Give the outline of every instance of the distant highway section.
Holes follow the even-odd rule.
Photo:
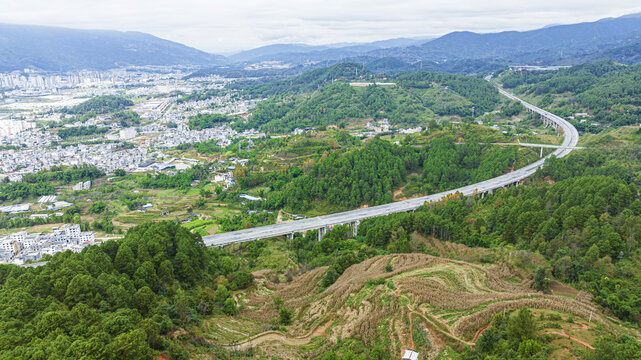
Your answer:
[[[560,158],[565,156],[575,149],[579,139],[579,135],[575,127],[567,121],[560,117],[526,102],[499,88],[501,94],[513,100],[520,101],[528,111],[539,114],[543,122],[552,126],[564,137],[563,143],[552,153],[531,164],[512,172],[484,181],[459,188],[427,196],[376,206],[294,221],[217,234],[203,237],[204,243],[208,246],[220,247],[230,244],[251,241],[285,235],[290,236],[297,232],[301,232],[318,229],[321,237],[330,226],[346,224],[352,225],[355,230],[359,222],[365,219],[397,213],[412,211],[428,202],[435,202],[448,195],[459,192],[466,196],[473,195],[484,195],[498,189],[518,184],[522,180],[534,174],[538,168],[542,167],[546,159],[552,156]]]
[[[536,148],[551,148],[555,149],[562,148],[566,148],[561,145],[544,144],[528,143],[523,143],[517,142],[519,143],[492,143],[492,145],[509,146],[533,147]],[[584,147],[572,147],[572,149],[584,149]]]

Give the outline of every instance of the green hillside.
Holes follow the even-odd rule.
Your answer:
[[[527,71],[509,72],[500,77],[500,81],[505,87],[532,98],[536,104],[547,108],[564,117],[569,117],[577,113],[587,112],[591,116],[585,119],[588,123],[580,122],[578,118],[573,122],[578,129],[593,132],[600,132],[604,126],[621,126],[641,123],[641,65],[627,66],[606,61],[603,62],[583,64],[556,71],[546,72]]]
[[[495,88],[484,80],[476,78],[423,72],[410,74],[404,73],[382,80],[395,85],[350,86],[338,72],[326,70],[322,72],[310,72],[293,79],[263,85],[263,88],[282,89],[281,94],[259,104],[252,112],[252,117],[246,122],[236,123],[239,128],[257,128],[271,132],[291,131],[295,128],[326,126],[386,118],[393,124],[417,125],[441,116],[450,116],[458,118],[468,117],[495,109],[501,101],[500,96]],[[264,94],[255,88],[245,90],[255,95]],[[305,79],[305,87],[299,86],[300,78]]]

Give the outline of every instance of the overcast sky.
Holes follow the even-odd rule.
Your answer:
[[[132,30],[146,32],[210,52],[227,53],[275,43],[298,43],[319,44],[372,41],[398,37],[436,36],[457,30],[484,32],[507,30],[528,30],[552,24],[563,24],[597,20],[606,17],[615,17],[641,11],[641,2],[637,0],[539,0],[526,2],[517,0],[362,0],[184,0],[0,0],[0,22],[20,24],[48,25],[90,29]]]

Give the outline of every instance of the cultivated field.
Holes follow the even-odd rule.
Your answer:
[[[421,352],[421,359],[436,359],[442,351],[460,350],[465,346],[474,346],[475,341],[496,314],[527,307],[537,314],[544,313],[580,320],[586,325],[580,325],[585,332],[585,339],[576,339],[561,330],[544,330],[578,346],[584,346],[594,339],[594,335],[587,335],[593,327],[609,331],[616,331],[615,325],[590,303],[591,297],[584,293],[578,293],[572,298],[562,295],[545,294],[533,290],[529,281],[516,282],[513,274],[505,265],[484,266],[421,254],[401,254],[375,257],[348,268],[334,284],[323,290],[319,289],[320,280],[326,270],[324,266],[294,277],[289,283],[276,283],[269,271],[258,274],[255,288],[245,293],[235,294],[242,307],[234,322],[213,319],[207,326],[216,330],[209,339],[230,349],[241,350],[254,349],[254,353],[281,358],[309,357],[331,347],[340,339],[352,338],[360,340],[369,347],[384,342],[392,354],[402,354],[403,349],[416,348]],[[278,311],[273,300],[276,296],[284,300],[284,306],[293,310],[293,322],[283,331],[260,331],[262,323],[265,330],[278,318]],[[385,271],[389,263],[393,271]]]

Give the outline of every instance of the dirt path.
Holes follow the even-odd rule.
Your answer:
[[[292,337],[279,331],[268,331],[254,336],[248,339],[235,344],[226,345],[222,345],[223,347],[233,351],[241,351],[249,348],[258,346],[266,342],[276,341],[284,345],[293,346],[300,346],[309,343],[314,337],[324,335],[326,331],[330,326],[330,322],[326,322],[325,324],[317,327],[309,333],[301,337]]]
[[[415,349],[415,345],[413,339],[413,319],[412,314],[413,314],[409,307],[409,305],[408,303],[407,309],[408,309],[409,329],[409,335],[410,333],[409,340],[409,349]]]
[[[430,332],[437,343],[437,345],[441,350],[445,345],[445,341],[438,335],[444,336],[468,346],[474,346],[476,342],[469,342],[455,335],[450,326],[445,322],[435,317],[428,318],[418,310],[414,308],[413,303],[410,298],[403,294],[401,294],[399,288],[393,292],[398,296],[407,299],[407,308],[409,320],[410,331],[410,338],[409,343],[413,346],[410,348],[414,348],[413,336],[413,322],[412,315],[415,315],[419,317]],[[440,324],[445,329],[438,328]]]
[[[552,334],[557,335],[568,338],[569,339],[583,345],[592,350],[594,350],[594,347],[587,343],[583,341],[573,337],[567,334],[561,332],[555,331],[546,331],[547,334]]]
[[[476,342],[480,336],[483,332],[491,327],[491,324],[487,324],[489,325],[482,327],[478,330],[477,331],[472,341],[472,342],[476,343]]]
[[[572,327],[572,328],[577,329],[589,329],[589,326],[586,324],[580,324],[582,325]]]
[[[243,336],[247,336],[250,334],[245,333],[232,329],[231,329],[219,324],[215,324],[219,327],[226,331],[242,335]]]
[[[470,346],[474,346],[476,342],[467,341],[459,337],[452,331],[451,327],[447,323],[442,321],[443,320],[431,316],[429,320],[424,314],[418,313],[414,313],[419,316],[426,324],[436,323],[445,326],[446,330],[437,328],[439,327],[434,325],[434,330],[438,333],[451,339],[459,342],[464,345]]]

